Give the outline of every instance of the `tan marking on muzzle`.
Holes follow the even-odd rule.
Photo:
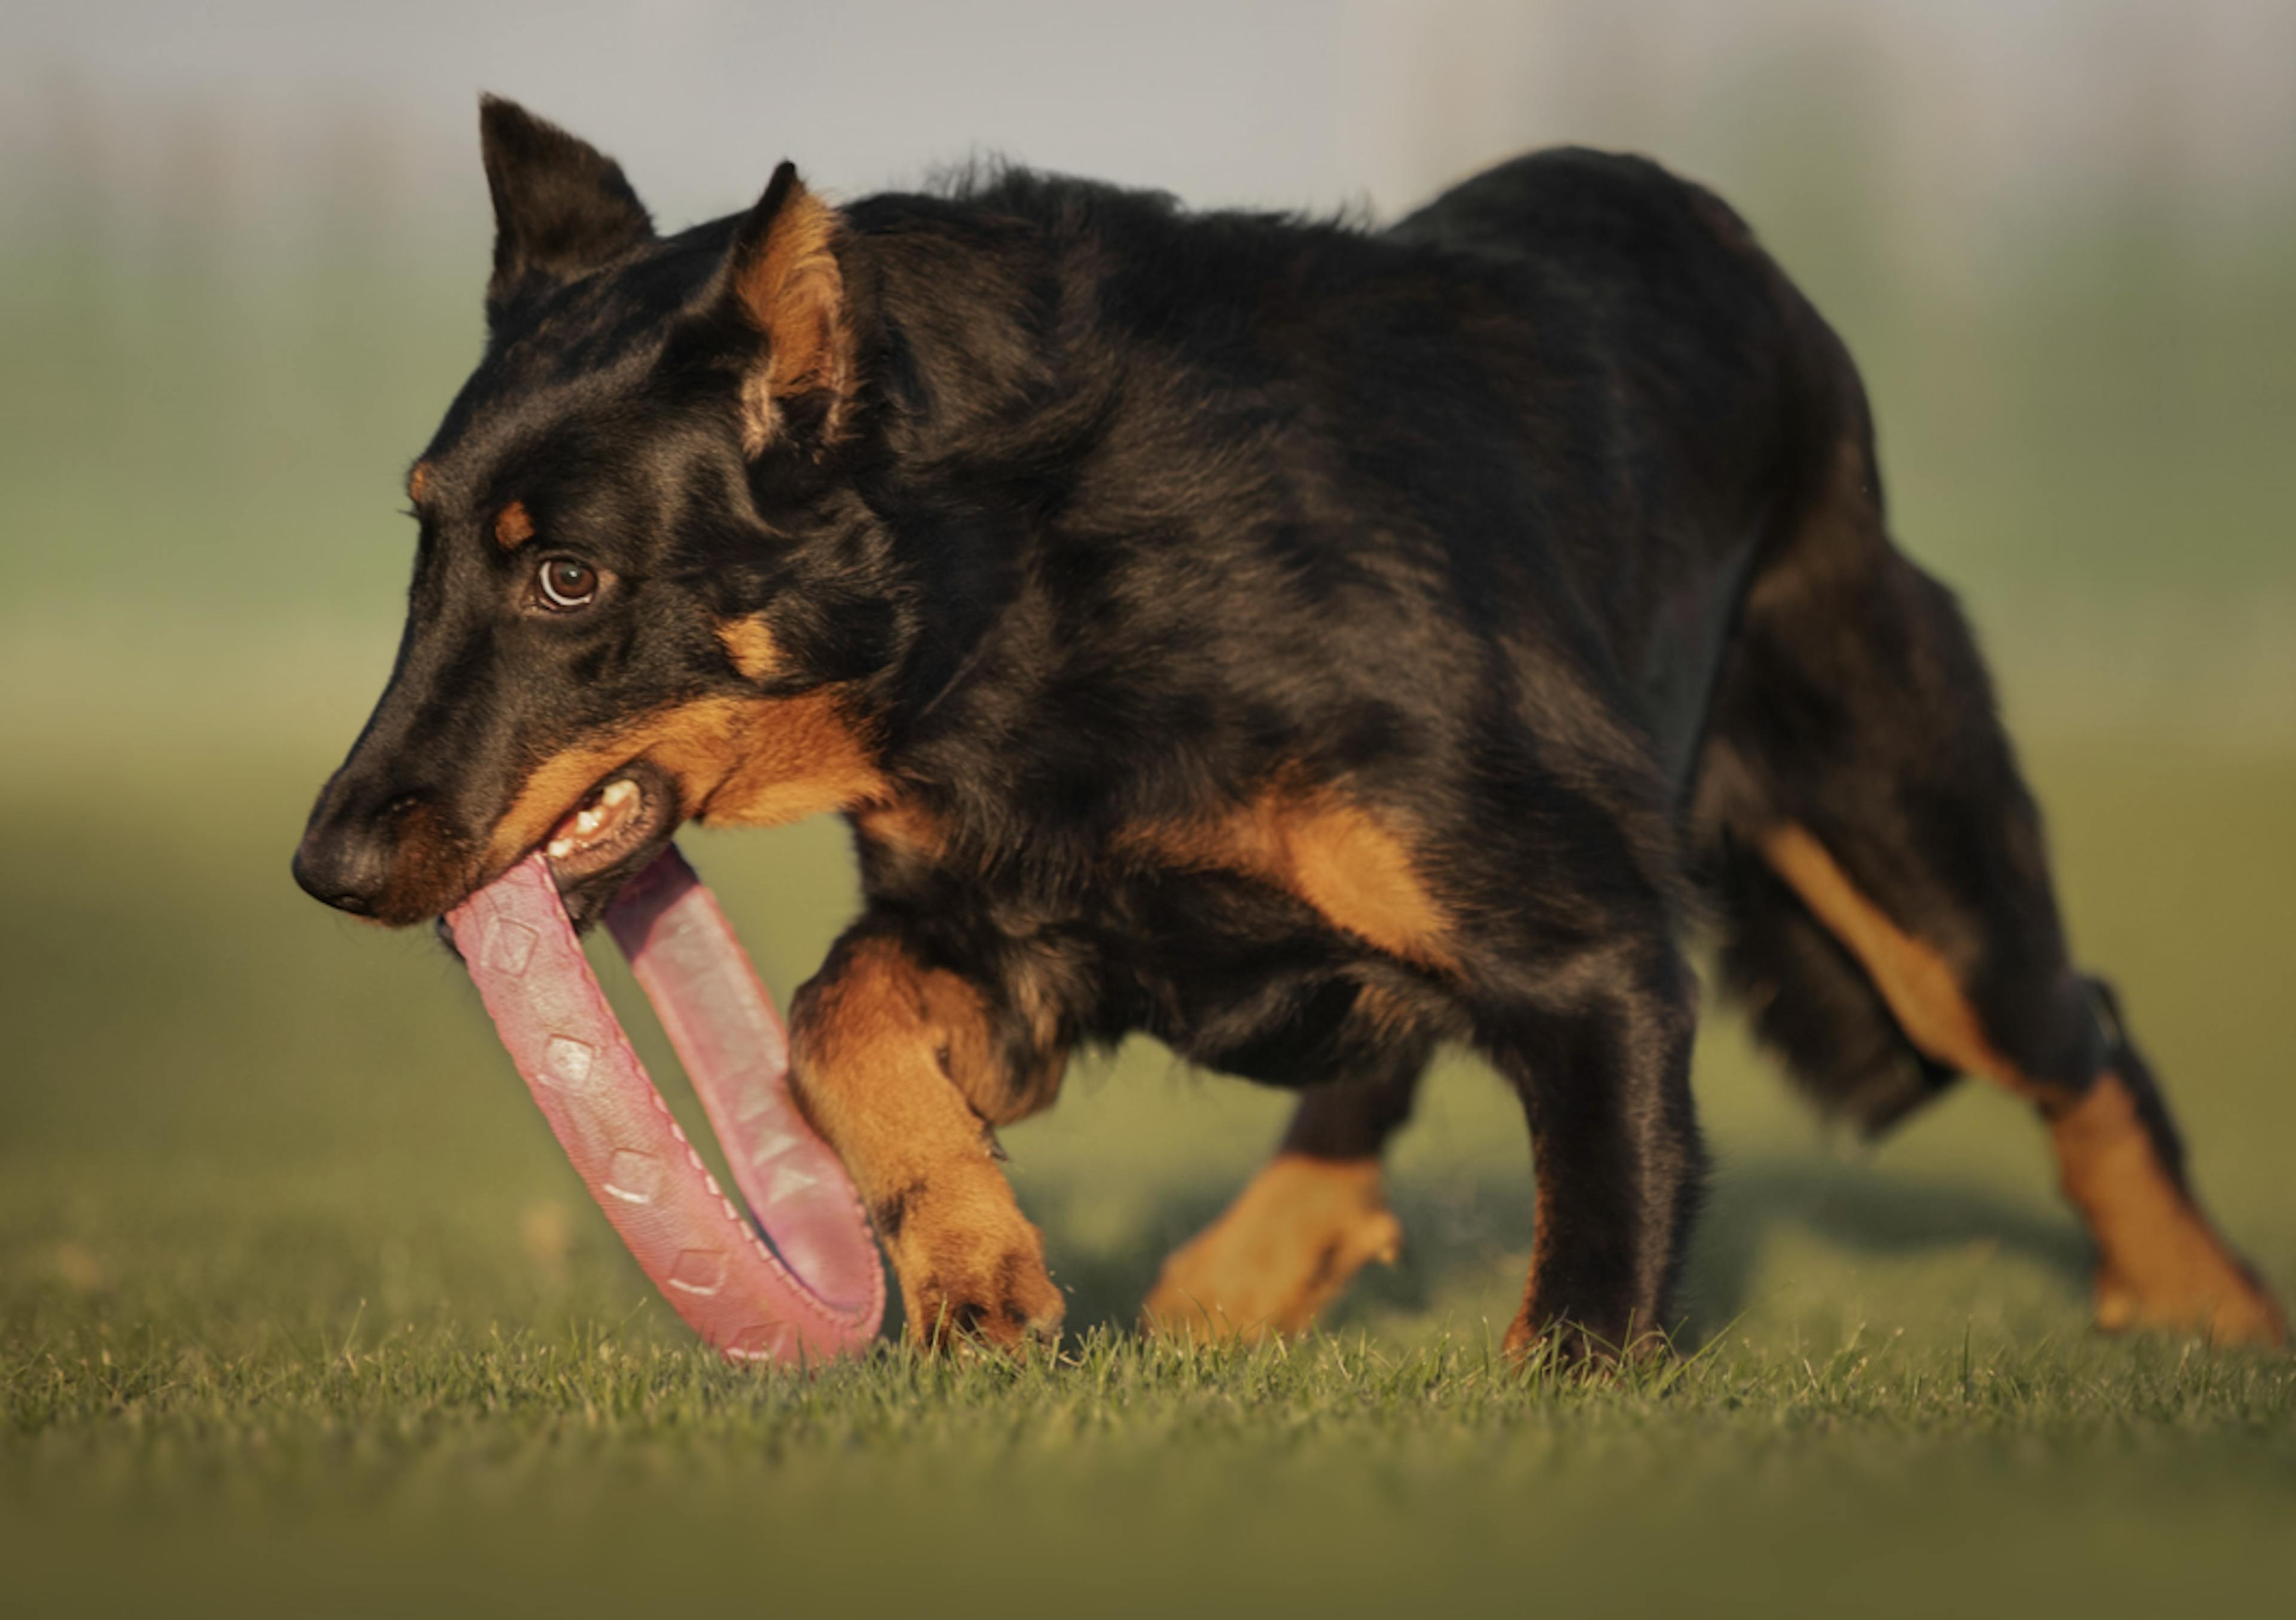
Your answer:
[[[709,825],[778,825],[813,814],[853,809],[890,796],[865,738],[827,688],[785,700],[716,696],[655,711],[550,757],[528,774],[488,840],[488,865],[497,871],[525,855],[605,775],[642,758],[665,772],[676,785],[681,809]]]

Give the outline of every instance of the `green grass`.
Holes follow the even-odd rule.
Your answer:
[[[1161,1255],[1229,1196],[1279,1128],[1282,1099],[1178,1072],[1146,1047],[1075,1076],[1059,1110],[1008,1134],[1022,1200],[1044,1225],[1078,1334],[1058,1362],[937,1364],[894,1348],[813,1379],[731,1370],[694,1346],[584,1199],[443,952],[326,917],[283,876],[316,733],[293,728],[216,757],[188,736],[104,771],[78,766],[62,812],[50,781],[0,791],[7,913],[0,973],[17,1052],[0,1095],[0,1560],[19,1613],[164,1604],[175,1611],[654,1613],[678,1600],[856,1612],[1366,1611],[1440,1601],[1640,1613],[1664,1600],[1713,1613],[2250,1609],[2296,1575],[2296,1362],[2087,1334],[2082,1241],[2052,1196],[2038,1135],[2007,1100],[1971,1089],[1871,1154],[1815,1130],[1726,1017],[1710,1020],[1699,1083],[1720,1167],[1689,1276],[1693,1329],[1683,1364],[1594,1389],[1512,1374],[1493,1356],[1528,1256],[1531,1192],[1519,1117],[1474,1064],[1448,1062],[1396,1158],[1406,1262],[1366,1277],[1325,1332],[1284,1350],[1198,1354],[1142,1346],[1126,1328]],[[2296,1281],[2296,1215],[2284,1177],[2296,1122],[2282,999],[2296,863],[2284,833],[2296,759],[2126,740],[2043,748],[2034,757],[2084,953],[2116,971],[2182,1109],[2213,1206],[2282,1287]],[[834,827],[690,841],[783,995],[808,970],[851,902]]]

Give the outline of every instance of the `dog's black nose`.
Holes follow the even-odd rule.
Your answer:
[[[292,870],[297,883],[314,897],[353,915],[370,916],[376,914],[391,877],[393,845],[384,826],[350,824],[324,817],[308,829],[293,858]]]

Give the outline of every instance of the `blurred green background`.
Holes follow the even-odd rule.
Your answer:
[[[2021,1111],[1972,1087],[1874,1152],[1827,1138],[1722,1018],[1701,1048],[1700,1088],[1720,1166],[1688,1286],[1708,1358],[1688,1394],[1501,1393],[1477,1357],[1516,1302],[1531,1233],[1517,1112],[1472,1063],[1447,1063],[1395,1161],[1410,1249],[1292,1359],[1158,1360],[1110,1343],[1034,1379],[884,1364],[809,1388],[723,1371],[695,1354],[583,1197],[443,952],[324,912],[286,878],[300,820],[386,673],[411,546],[398,481],[476,353],[488,241],[471,102],[481,86],[518,94],[619,154],[668,225],[741,205],[784,152],[834,195],[906,182],[981,148],[1226,201],[1399,209],[1487,160],[1558,138],[1647,150],[1730,197],[1845,333],[1868,375],[1901,539],[1964,593],[2050,820],[2076,942],[2117,979],[2181,1111],[2210,1201],[2284,1293],[2296,1287],[2289,930],[2296,879],[2296,6],[2258,4],[1444,4],[615,7],[16,6],[0,13],[0,1554],[40,1612],[150,1598],[249,1608],[645,1605],[647,1579],[727,1597],[794,1580],[806,1608],[867,1591],[956,1609],[1377,1605],[1397,1592],[1563,1597],[1598,1612],[1693,1595],[1706,1608],[2007,1610],[2078,1593],[2092,1609],[2286,1590],[2296,1460],[2288,1365],[2087,1338],[2085,1250]],[[1139,1049],[1076,1073],[1056,1113],[1009,1133],[1014,1175],[1082,1328],[1127,1325],[1163,1253],[1218,1208],[1274,1140],[1285,1103]],[[840,828],[687,839],[783,997],[810,971],[853,904]]]

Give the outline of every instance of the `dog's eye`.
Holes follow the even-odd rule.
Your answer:
[[[587,564],[573,558],[554,557],[541,561],[537,574],[537,589],[543,603],[554,610],[566,611],[587,606],[597,595],[600,582],[597,571]]]

